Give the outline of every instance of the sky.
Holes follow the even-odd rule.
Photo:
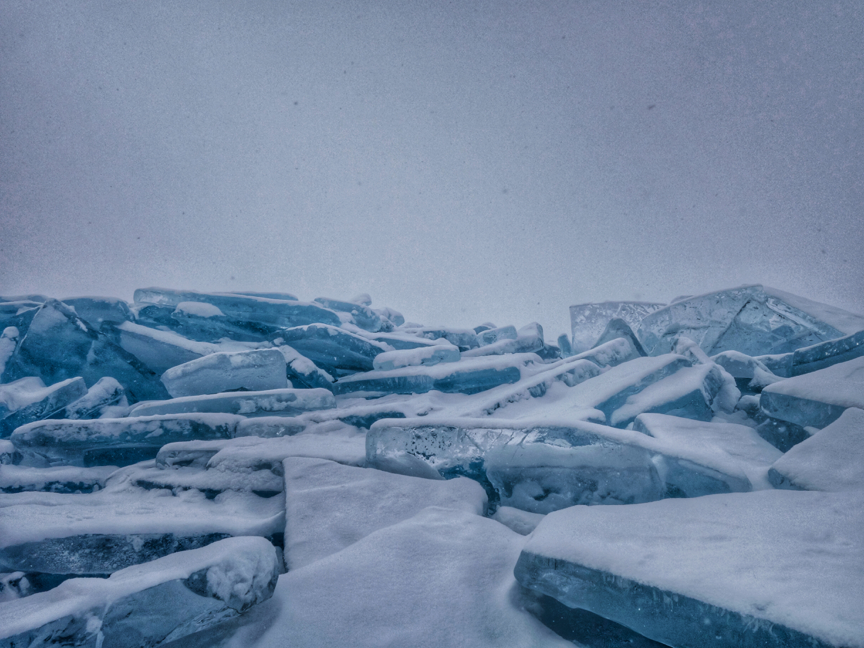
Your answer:
[[[392,306],[414,322],[458,327],[542,323],[548,340],[569,329],[569,305],[606,300],[660,301],[757,282],[864,314],[864,5],[859,0],[679,2],[594,0],[515,2],[510,0],[177,2],[3,1],[0,5],[0,295],[39,293],[60,297],[100,295],[131,299],[134,288],[156,286],[213,291],[277,291],[344,299],[369,292],[376,307]]]

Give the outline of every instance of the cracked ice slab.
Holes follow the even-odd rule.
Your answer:
[[[35,422],[18,428],[9,438],[22,454],[38,462],[45,462],[51,465],[124,465],[155,457],[159,448],[168,443],[196,439],[232,438],[242,417],[229,414],[174,414],[110,419],[78,420],[49,420]]]
[[[133,416],[146,416],[191,413],[223,413],[234,414],[250,417],[279,416],[292,416],[314,410],[328,409],[337,406],[332,392],[322,388],[310,389],[297,389],[287,388],[262,391],[230,392],[197,396],[180,397],[171,400],[146,402],[138,405],[129,413]]]
[[[794,447],[776,461],[769,472],[768,476],[775,488],[783,488],[824,491],[857,490],[864,489],[864,410],[849,407],[837,420]]]
[[[259,391],[290,388],[286,376],[286,359],[278,349],[261,349],[248,351],[215,353],[172,367],[163,373],[161,379],[166,388],[173,398],[227,392],[236,390],[251,391]]]
[[[34,377],[26,377],[4,385],[0,385],[0,437],[8,437],[14,429],[22,425],[62,413],[66,406],[87,394],[87,388],[83,379],[79,377],[71,378],[46,387],[40,378]]]
[[[88,468],[84,468],[72,466],[60,466],[44,468],[36,468],[11,465],[0,466],[0,493],[14,493],[26,491],[37,491],[61,493],[88,493],[99,490],[105,486],[106,479],[117,470],[117,466],[99,466]]]
[[[643,318],[665,306],[665,304],[644,302],[605,302],[576,305],[570,306],[571,327],[573,340],[572,345],[572,350],[577,353],[592,348],[604,332],[611,320],[620,319],[624,321],[634,330],[638,327]]]
[[[53,640],[64,645],[139,648],[177,639],[212,626],[270,598],[279,577],[279,560],[273,545],[260,538],[229,538],[200,549],[187,551],[121,570],[104,579],[77,578],[65,581],[52,590],[7,603],[0,607],[0,648],[13,648],[18,646],[55,645]]]
[[[333,385],[335,394],[355,393],[372,396],[396,393],[400,394],[423,393],[433,390],[450,393],[461,393],[472,394],[487,390],[502,384],[515,383],[532,372],[528,368],[542,363],[541,359],[535,353],[475,358],[464,358],[458,362],[441,364],[433,366],[406,367],[387,371],[373,371],[340,379]]]
[[[864,597],[864,549],[859,539],[864,535],[864,512],[860,493],[823,493],[768,490],[754,493],[719,495],[687,500],[669,500],[625,507],[573,507],[547,515],[528,540],[514,570],[519,583],[553,597],[571,607],[585,609],[622,624],[656,641],[673,646],[715,646],[722,648],[864,647],[864,617],[859,606]]]
[[[487,501],[485,492],[476,482],[463,478],[445,481],[436,481],[343,465],[320,459],[291,457],[284,460],[286,515],[285,542],[285,557],[287,569],[297,569],[337,552],[375,531],[412,517],[428,506],[437,506],[483,515]]]
[[[729,350],[739,351],[751,356],[782,353],[843,336],[843,332],[785,301],[775,293],[765,290],[760,285],[751,285],[688,298],[671,304],[645,317],[639,325],[638,335],[649,354],[667,353],[673,348],[677,337],[683,335],[697,342],[705,353],[712,355]]]
[[[770,417],[795,424],[802,427],[823,428],[837,419],[849,407],[864,409],[864,356],[802,375],[776,382],[763,389],[760,398],[760,407]]]

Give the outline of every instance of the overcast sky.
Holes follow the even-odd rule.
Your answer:
[[[412,321],[468,327],[490,320],[499,325],[541,322],[549,339],[568,329],[568,305],[594,300],[667,300],[745,283],[762,283],[864,314],[864,3],[793,1],[704,2],[598,1],[539,2],[479,1],[142,2],[3,2],[0,9],[0,294],[109,295],[131,299],[133,289],[151,285],[204,290],[288,291],[307,299],[371,293],[374,306],[392,305]]]

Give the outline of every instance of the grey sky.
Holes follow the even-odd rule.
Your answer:
[[[550,338],[567,329],[569,304],[608,299],[660,300],[755,281],[864,313],[864,124],[864,6],[857,0],[837,2],[373,2],[4,2],[0,3],[0,294],[39,292],[60,296],[99,294],[130,298],[133,288],[154,285],[205,290],[286,290],[306,299],[371,292],[375,305],[397,307],[409,320],[457,326],[541,322]]]

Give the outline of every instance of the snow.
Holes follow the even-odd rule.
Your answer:
[[[187,302],[179,302],[176,307],[175,312],[204,318],[215,317],[224,317],[224,313],[219,308],[214,305],[203,302]]]
[[[716,495],[686,500],[669,500],[625,507],[574,507],[547,515],[528,540],[523,557],[526,573],[539,564],[532,556],[575,564],[617,578],[646,585],[666,596],[682,595],[727,610],[809,634],[834,646],[864,647],[864,617],[860,608],[864,595],[864,511],[861,494],[772,491],[739,494]],[[673,626],[678,623],[674,617],[661,621]],[[702,630],[697,626],[690,631],[697,636]],[[562,587],[579,587],[575,581]]]

